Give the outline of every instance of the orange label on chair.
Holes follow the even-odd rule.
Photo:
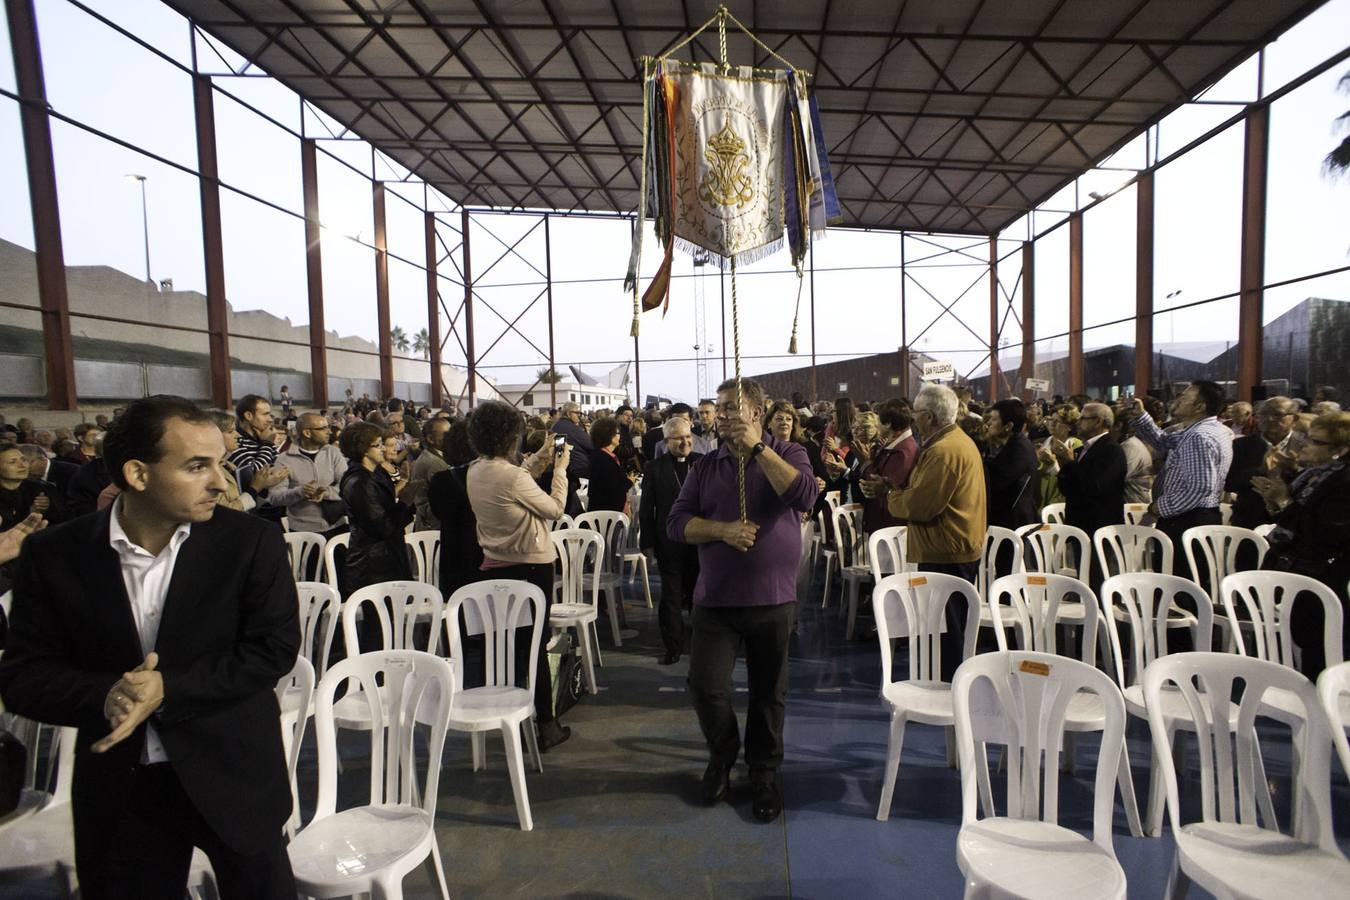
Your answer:
[[[1051,666],[1045,663],[1028,660],[1024,660],[1019,665],[1019,671],[1030,674],[1042,676],[1049,676],[1051,671]]]
[[[916,587],[926,585],[927,581],[926,577],[914,577],[909,580],[909,587]]]
[[[1030,585],[1044,586],[1048,583],[1046,577],[1042,575],[1027,575],[1027,583]]]
[[[1052,530],[1052,523],[1044,523],[1036,530],[1041,531],[1047,531]]]

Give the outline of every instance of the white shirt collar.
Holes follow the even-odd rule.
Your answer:
[[[901,443],[912,436],[912,429],[907,428],[893,439],[890,443],[886,445],[885,449],[890,450],[896,449],[899,445]]]
[[[121,554],[138,552],[147,556],[152,556],[149,551],[137,544],[128,536],[120,522],[120,516],[124,497],[120,495],[114,500],[111,510],[109,527],[110,531],[110,544],[114,550]],[[180,523],[170,539],[169,547],[175,550],[190,536],[191,523]]]
[[[1104,431],[1099,434],[1085,441],[1082,446],[1082,452],[1085,453],[1089,447],[1090,447],[1101,438],[1108,434],[1108,431]]]

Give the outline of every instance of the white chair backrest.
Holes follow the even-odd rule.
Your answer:
[[[977,589],[981,598],[987,597],[989,585],[998,578],[997,563],[1002,559],[1006,559],[1010,564],[1009,574],[1024,571],[1023,542],[1015,531],[998,526],[988,526],[986,531],[977,579]]]
[[[1096,664],[1097,604],[1095,595],[1084,582],[1068,576],[1038,573],[1017,573],[997,579],[991,586],[987,600],[993,620],[995,636],[1000,650],[1007,650],[1005,628],[1015,626],[1019,649],[1052,654],[1058,653],[1056,631],[1059,610],[1066,597],[1073,595],[1083,608],[1083,630],[1080,643],[1083,662]],[[1012,621],[1005,621],[1011,613]]]
[[[832,490],[825,493],[824,497],[827,513],[832,515],[834,509],[841,504],[841,492],[838,490]]]
[[[877,530],[868,536],[867,543],[868,549],[867,558],[874,581],[879,583],[885,576],[910,571],[907,564],[905,551],[907,538],[907,526],[891,526]]]
[[[1326,666],[1335,665],[1343,661],[1342,638],[1343,610],[1336,593],[1319,581],[1307,576],[1275,571],[1247,571],[1229,574],[1221,584],[1222,608],[1232,621],[1237,652],[1296,668],[1293,654],[1295,649],[1291,633],[1292,614],[1290,606],[1301,593],[1313,594],[1322,605],[1324,628],[1323,635]],[[1245,618],[1252,623],[1250,642],[1236,622]]]
[[[413,650],[387,650],[351,656],[335,664],[321,681],[315,695],[316,734],[319,757],[319,789],[314,820],[334,814],[336,808],[338,765],[333,707],[338,686],[350,680],[357,683],[369,706],[373,726],[370,731],[370,803],[421,807],[434,819],[444,741],[456,688],[455,668],[450,661],[434,655]],[[416,767],[419,755],[413,746],[417,722],[429,722],[429,735],[423,748],[427,762],[425,779],[418,785]]]
[[[1350,729],[1350,662],[1343,662],[1333,666],[1329,666],[1321,674],[1317,682],[1319,697],[1330,722],[1332,734],[1331,736],[1345,774],[1350,778],[1350,741],[1347,737],[1347,729]]]
[[[382,649],[389,650],[419,649],[431,653],[437,653],[445,606],[445,601],[436,587],[421,582],[396,580],[374,584],[356,590],[342,606],[342,624],[344,639],[349,650],[360,645],[356,619],[357,614],[377,616],[382,636]],[[423,622],[431,623],[426,647],[414,647],[415,626]]]
[[[1141,525],[1148,512],[1148,504],[1142,503],[1124,503],[1123,509],[1125,524],[1130,525]]]
[[[463,660],[460,618],[462,611],[466,635],[484,634],[485,687],[516,686],[516,643],[514,637],[517,628],[530,627],[532,632],[526,688],[533,697],[535,676],[535,661],[539,652],[544,623],[545,598],[538,587],[525,580],[477,581],[455,591],[447,601],[446,619],[451,659]],[[457,666],[455,673],[457,687],[463,684],[463,666]]]
[[[963,651],[963,659],[973,655],[979,620],[979,598],[972,584],[957,576],[928,572],[892,574],[879,579],[873,590],[873,601],[881,653],[883,686],[892,682],[891,639],[908,638],[909,681],[940,683],[942,665],[940,639],[944,626],[946,609],[952,597],[959,595],[966,600],[967,606]],[[902,616],[907,634],[899,633],[899,623]]]
[[[1133,673],[1142,673],[1146,666],[1168,653],[1167,635],[1169,609],[1181,608],[1177,598],[1183,596],[1192,598],[1197,611],[1196,649],[1208,652],[1211,647],[1213,618],[1213,607],[1207,594],[1195,582],[1168,574],[1138,572],[1111,576],[1101,586],[1100,611],[1112,645],[1118,681],[1122,688],[1128,686],[1121,662],[1124,653],[1114,610],[1125,611],[1130,625]]]
[[[550,524],[550,530],[555,531],[574,528],[575,526],[573,518],[570,515],[564,514]]]
[[[341,602],[337,589],[325,583],[319,582],[301,581],[296,584],[299,607],[301,634],[301,654],[307,657],[315,670],[317,679],[321,679],[326,673],[333,643],[341,612]]]
[[[605,552],[602,558],[604,573],[616,573],[615,562],[616,555],[620,553],[626,541],[626,533],[630,526],[629,518],[621,512],[609,511],[584,512],[575,518],[575,527],[592,529],[601,535],[605,543]]]
[[[336,557],[337,548],[341,547],[344,551],[348,548],[350,540],[350,533],[342,533],[329,538],[324,547],[325,577],[328,583],[334,588],[340,591],[342,586],[339,577],[340,567]]]
[[[1087,664],[1053,655],[1016,651],[972,655],[956,672],[953,689],[956,736],[961,767],[963,824],[972,824],[978,820],[976,753],[986,753],[985,743],[1007,745],[1007,817],[1058,824],[1059,760],[1069,702],[1081,691],[1100,696],[1105,717],[1094,785],[1092,841],[1114,856],[1111,833],[1117,772],[1123,743],[1125,712],[1123,695],[1109,677]]]
[[[1088,565],[1092,549],[1091,538],[1081,529],[1064,524],[1046,523],[1038,526],[1025,526],[1017,532],[1024,538],[1028,548],[1025,562],[1027,570],[1068,576],[1086,581],[1088,576]]]
[[[1221,518],[1221,524],[1225,526],[1229,525],[1231,521],[1232,511],[1232,504],[1230,503],[1220,502],[1219,507]]]
[[[1120,574],[1142,572],[1157,572],[1170,575],[1173,571],[1174,549],[1171,539],[1159,529],[1140,525],[1112,525],[1097,529],[1093,537],[1098,560],[1106,577]]]
[[[322,577],[322,568],[325,539],[323,535],[311,532],[287,532],[282,535],[286,543],[294,580],[298,582],[308,580],[312,576],[317,579]]]
[[[1238,570],[1238,552],[1245,542],[1250,542],[1256,549],[1255,567],[1259,568],[1269,547],[1267,541],[1253,531],[1240,527],[1219,525],[1215,526],[1199,526],[1185,530],[1182,536],[1182,548],[1187,560],[1193,580],[1209,589],[1216,610],[1222,607],[1220,587],[1224,577]]]
[[[1161,765],[1173,833],[1181,831],[1179,790],[1160,698],[1169,686],[1178,690],[1189,713],[1186,729],[1196,732],[1201,772],[1202,821],[1259,826],[1254,775],[1261,763],[1255,721],[1267,693],[1273,688],[1292,693],[1303,708],[1303,727],[1293,730],[1294,752],[1299,763],[1293,808],[1302,810],[1294,819],[1294,838],[1340,856],[1333,836],[1330,803],[1330,724],[1313,685],[1299,673],[1274,662],[1233,654],[1195,652],[1174,654],[1157,660],[1143,672],[1143,694],[1152,732],[1155,761]],[[1230,715],[1230,703],[1237,703],[1237,716]]]
[[[862,504],[847,504],[834,508],[832,515],[836,544],[840,551],[840,566],[848,565],[866,565],[866,545],[862,525]]]
[[[600,534],[591,529],[574,528],[554,531],[550,534],[560,567],[560,578],[562,586],[561,603],[586,604],[598,607],[600,584],[600,579],[591,579],[591,590],[587,596],[585,575],[587,571],[599,571],[604,550],[604,541]]]
[[[414,580],[435,586],[439,584],[440,530],[424,530],[413,532],[405,536],[405,542],[413,565],[412,570]]]
[[[291,672],[281,678],[275,687],[275,692],[279,703],[288,691],[298,692],[298,699],[293,708],[299,710],[296,720],[288,729],[283,721],[282,728],[283,747],[287,760],[288,770],[293,779],[308,717],[307,712],[311,704],[316,684],[315,669],[305,655],[299,655]],[[298,802],[298,798],[293,798],[293,802]]]
[[[1041,519],[1042,523],[1055,524],[1064,524],[1065,520],[1065,512],[1066,504],[1062,502],[1047,504],[1041,511]]]
[[[1255,533],[1264,538],[1268,538],[1269,534],[1276,527],[1275,523],[1267,523],[1265,524],[1257,525],[1253,530]]]

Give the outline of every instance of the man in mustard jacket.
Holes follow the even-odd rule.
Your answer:
[[[906,557],[922,571],[955,575],[976,584],[986,528],[986,491],[982,456],[973,441],[955,423],[959,401],[952,389],[935,384],[923,386],[914,403],[914,428],[921,442],[920,454],[906,487],[888,493],[889,513],[908,522]],[[965,599],[953,598],[947,606],[947,629],[941,636],[942,661],[941,677],[949,682],[962,658],[967,610]]]

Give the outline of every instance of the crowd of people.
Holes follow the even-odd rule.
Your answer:
[[[290,530],[350,535],[337,578],[344,597],[364,586],[414,576],[404,538],[408,526],[441,531],[440,586],[446,596],[474,580],[520,579],[538,586],[549,604],[554,596],[553,524],[566,514],[603,510],[627,513],[660,575],[661,665],[689,656],[689,691],[710,752],[702,796],[711,804],[726,796],[731,768],[743,750],[750,769],[754,815],[769,822],[781,814],[782,731],[803,525],[824,507],[827,492],[861,505],[864,531],[907,524],[906,558],[920,569],[975,581],[988,528],[1031,525],[1047,503],[1063,502],[1065,522],[1089,532],[1124,521],[1125,503],[1147,505],[1147,519],[1177,544],[1186,528],[1221,522],[1220,503],[1230,502],[1234,526],[1270,526],[1264,567],[1306,574],[1328,585],[1345,605],[1350,569],[1350,419],[1328,387],[1310,402],[1275,396],[1258,405],[1228,403],[1217,383],[1197,380],[1167,405],[1152,397],[977,403],[965,389],[926,384],[913,400],[806,402],[800,395],[774,400],[750,380],[722,384],[715,398],[663,408],[584,411],[574,402],[534,417],[500,401],[480,403],[468,416],[391,399],[348,398],[342,408],[295,413],[293,401],[247,395],[230,411],[202,410],[179,398],[149,398],[70,430],[0,422],[0,592],[19,580],[18,594],[50,576],[14,561],[26,539],[50,523],[102,521],[102,538],[73,523],[64,540],[112,542],[121,555],[128,596],[137,597],[168,553],[168,570],[154,577],[161,609],[176,554],[214,508],[228,508],[221,541],[253,540],[258,522],[284,523]],[[124,653],[127,673],[98,705],[117,735],[143,710],[156,644],[138,617],[143,658]],[[1325,665],[1320,606],[1295,605],[1291,625],[1305,674],[1314,678]],[[541,654],[534,675],[540,750],[555,748],[572,732],[556,718],[549,669]],[[943,637],[943,678],[949,678],[962,657],[964,611],[954,602]],[[732,667],[743,651],[751,684],[744,740],[733,712]],[[367,615],[360,649],[380,645],[379,624]],[[271,573],[276,549],[249,549]],[[189,452],[181,472],[148,475]],[[12,653],[5,667],[11,691],[17,677]],[[1088,578],[1095,589],[1104,576],[1094,562]],[[39,710],[54,697],[33,687]],[[276,603],[277,587],[252,585]],[[158,489],[179,499],[150,502]],[[1180,552],[1176,574],[1190,575]]]

